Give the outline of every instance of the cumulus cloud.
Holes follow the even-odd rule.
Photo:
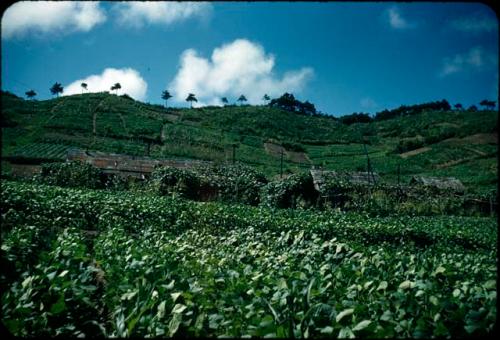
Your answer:
[[[118,69],[112,68],[107,68],[99,75],[91,75],[85,78],[76,80],[68,85],[64,86],[64,95],[78,94],[82,93],[81,83],[87,83],[89,92],[97,92],[110,91],[110,88],[116,83],[120,83],[121,87],[118,94],[127,94],[137,100],[144,100],[146,95],[147,87],[147,83],[136,70],[129,68]]]
[[[388,9],[387,13],[389,21],[389,23],[392,28],[399,29],[404,29],[413,28],[414,26],[415,25],[411,23],[406,20],[401,14],[398,8],[396,7],[392,7]]]
[[[205,2],[165,2],[137,1],[139,2],[132,1],[130,2],[121,2],[116,4],[114,8],[118,16],[118,22],[123,25],[127,25],[135,27],[140,27],[146,24],[160,24],[167,25],[185,20],[192,17],[196,17],[203,18],[208,16],[212,10],[212,4]]]
[[[489,32],[493,32],[498,30],[498,20],[494,17],[485,15],[484,13],[477,12],[469,17],[463,18],[458,18],[452,21],[451,22],[451,27],[454,29],[465,32],[478,33]]]
[[[2,18],[2,37],[6,38],[19,37],[23,37],[27,35],[41,35],[59,33],[65,34],[80,31],[86,32],[106,20],[106,16],[100,6],[99,2],[67,1],[21,1],[13,4],[6,10]]]
[[[227,97],[235,99],[244,94],[250,104],[262,104],[262,95],[267,94],[272,97],[280,95],[286,92],[300,92],[306,83],[313,75],[313,68],[306,67],[284,73],[283,78],[277,78],[273,73],[276,58],[272,55],[266,54],[262,46],[245,39],[239,39],[230,43],[214,49],[210,59],[203,58],[193,49],[185,50],[180,58],[180,67],[175,77],[168,87],[177,102],[183,102],[189,93],[194,93],[199,101],[197,106],[212,105],[221,105],[220,97]]]
[[[439,73],[439,77],[444,77],[453,74],[469,70],[476,70],[480,69],[484,67],[490,66],[495,64],[497,59],[493,54],[487,52],[480,47],[473,47],[467,52],[463,54],[458,54],[451,58],[444,58],[442,67]]]

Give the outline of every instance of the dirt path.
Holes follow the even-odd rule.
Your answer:
[[[280,145],[272,143],[266,142],[264,144],[265,151],[269,154],[275,157],[280,157],[282,152],[284,153],[289,160],[295,163],[312,164],[310,159],[307,154],[303,152],[289,151],[284,148]]]
[[[497,144],[498,142],[498,134],[496,133],[478,133],[480,134],[476,134],[468,136],[463,138],[462,141],[473,144]]]
[[[409,157],[417,155],[431,150],[433,148],[427,147],[424,147],[420,148],[403,153],[402,153],[399,155],[400,157],[405,159]]]
[[[488,154],[479,150],[468,147],[464,147],[464,149],[468,150],[477,154],[481,156],[487,156]]]
[[[292,162],[306,164],[311,164],[311,161],[307,155],[303,152],[285,151],[285,153],[289,158]]]
[[[97,111],[106,100],[108,98],[104,98],[98,103],[92,112],[93,120],[93,134],[95,137],[96,133],[96,125]]]
[[[452,166],[468,161],[475,158],[471,157],[473,158],[464,158],[456,160],[454,160],[439,164],[435,166],[435,168],[440,169],[446,168]]]

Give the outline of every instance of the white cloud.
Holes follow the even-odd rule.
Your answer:
[[[36,34],[38,35],[60,33],[70,33],[78,31],[86,32],[90,30],[95,26],[105,21],[106,17],[98,2],[66,1],[23,1],[15,3],[7,8],[2,18],[2,37],[6,38],[19,37]]]
[[[117,94],[127,94],[137,100],[144,100],[146,95],[147,87],[147,83],[136,70],[129,68],[118,69],[112,68],[106,68],[101,75],[91,75],[83,79],[79,79],[64,87],[64,95],[78,94],[82,93],[81,83],[87,83],[89,92],[97,92],[110,91],[110,88],[116,83],[120,83],[121,87]]]
[[[414,24],[409,23],[405,18],[403,18],[398,8],[394,7],[390,8],[389,8],[387,12],[389,20],[389,23],[393,28],[398,29],[402,29],[413,28]]]
[[[212,4],[207,2],[171,2],[131,1],[117,3],[114,8],[118,16],[118,22],[124,25],[129,25],[135,27],[140,27],[146,24],[160,24],[167,25],[193,17],[205,18],[212,12]]]
[[[497,64],[497,57],[494,55],[485,51],[480,47],[473,47],[467,52],[463,54],[458,54],[451,58],[444,58],[442,67],[439,73],[439,76],[442,77],[457,73],[464,71],[477,70],[490,66]]]
[[[459,18],[451,21],[451,27],[459,31],[475,33],[489,32],[498,31],[498,22],[496,18],[491,16],[488,16],[482,13],[478,12],[469,17],[463,18]]]
[[[236,99],[243,93],[250,104],[261,104],[263,95],[267,93],[271,97],[280,95],[286,92],[300,92],[305,84],[313,75],[313,68],[306,67],[299,70],[286,72],[281,79],[275,77],[273,73],[275,62],[274,56],[266,54],[262,46],[245,39],[238,39],[230,43],[214,49],[210,60],[202,57],[193,49],[185,50],[180,58],[180,67],[175,77],[168,87],[177,102],[183,102],[189,93],[194,93],[199,101],[197,106],[212,105],[221,105],[220,97],[228,97],[230,103]]]

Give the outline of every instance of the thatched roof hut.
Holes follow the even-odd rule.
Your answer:
[[[324,183],[326,179],[332,179],[332,178],[344,181],[353,185],[359,185],[368,186],[373,185],[378,182],[380,178],[378,174],[374,172],[342,172],[311,169],[310,172],[313,179],[314,186],[317,191],[322,191]]]
[[[433,187],[442,190],[451,190],[457,192],[464,192],[465,188],[461,181],[456,178],[452,177],[433,177],[417,176],[413,176],[410,181],[410,185],[420,185],[429,187]]]

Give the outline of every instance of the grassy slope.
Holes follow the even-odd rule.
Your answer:
[[[402,117],[376,123],[344,125],[334,120],[321,117],[309,117],[261,106],[190,109],[169,109],[103,93],[68,96],[33,103],[2,93],[2,155],[24,155],[28,157],[42,156],[47,158],[64,159],[67,149],[73,146],[103,151],[143,155],[147,152],[145,138],[156,141],[151,146],[150,156],[157,158],[192,158],[219,161],[230,160],[232,156],[231,143],[237,143],[236,156],[238,160],[251,164],[271,176],[279,173],[280,159],[279,155],[267,153],[263,143],[271,141],[301,143],[312,163],[328,169],[361,170],[366,169],[366,159],[361,142],[364,135],[371,145],[366,145],[373,168],[389,181],[396,181],[397,165],[401,166],[402,181],[407,182],[411,174],[420,174],[459,177],[473,192],[495,189],[497,181],[497,144],[462,138],[481,133],[496,133],[498,121],[497,112],[429,112],[410,117]],[[425,139],[430,150],[404,159],[394,152],[399,140],[417,138]],[[309,168],[309,164],[294,162],[287,153],[284,160],[284,171],[292,172]],[[96,136],[93,133],[93,119],[95,115]],[[455,138],[451,143],[449,137]]]

